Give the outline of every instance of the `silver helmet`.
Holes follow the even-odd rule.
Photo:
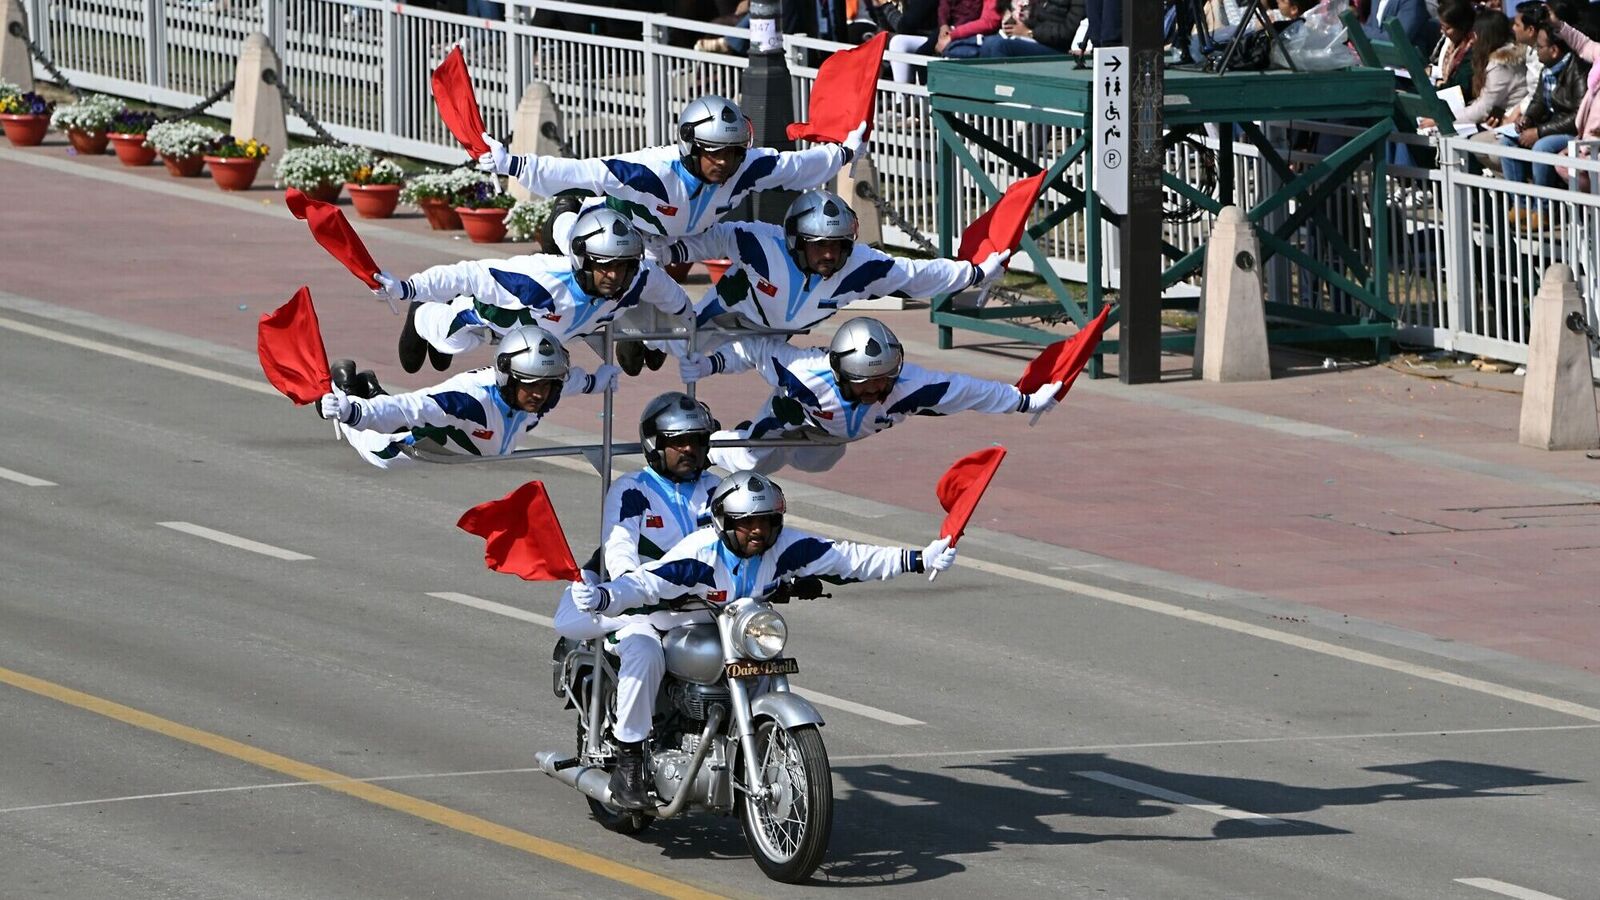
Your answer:
[[[595,206],[581,212],[573,222],[568,257],[581,289],[592,295],[594,291],[591,264],[627,260],[633,261],[633,274],[625,278],[620,294],[625,293],[635,280],[645,252],[644,241],[635,227],[626,216],[606,206]]]
[[[784,218],[784,230],[788,250],[798,261],[800,257],[799,243],[807,241],[830,240],[855,241],[858,229],[858,219],[848,203],[839,195],[822,189],[803,192],[789,207]]]
[[[662,439],[692,435],[703,435],[708,444],[712,433],[718,425],[706,405],[683,393],[674,391],[662,394],[646,405],[640,419],[640,438],[647,464],[660,475],[672,480],[679,480],[666,468],[661,443]],[[698,477],[710,463],[707,459],[693,477]]]
[[[783,492],[777,484],[765,476],[753,471],[736,471],[722,479],[712,491],[710,509],[714,525],[726,547],[739,553],[731,533],[735,520],[753,516],[770,515],[776,516],[772,540],[776,539],[782,528],[782,518],[786,508]]]
[[[533,382],[544,380],[564,380],[569,370],[569,355],[558,339],[542,328],[527,324],[509,331],[500,342],[494,362],[495,378],[498,386],[505,388],[510,381]]]
[[[721,96],[707,95],[691,101],[679,114],[677,126],[677,142],[680,156],[686,161],[694,157],[698,148],[718,149],[731,147],[746,148],[751,147],[753,131],[750,121],[737,104]]]
[[[857,381],[883,376],[898,376],[904,364],[903,347],[891,330],[881,322],[868,316],[847,321],[836,333],[829,345],[829,359],[836,376],[842,380]]]

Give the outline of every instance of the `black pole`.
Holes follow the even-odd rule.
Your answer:
[[[1121,228],[1121,258],[1119,379],[1128,384],[1160,381],[1161,277],[1165,262],[1161,253],[1163,200],[1161,180],[1165,160],[1162,148],[1163,54],[1163,0],[1123,0],[1123,33],[1129,52],[1131,75],[1129,116],[1131,121],[1128,211]]]
[[[748,63],[742,79],[742,107],[752,121],[754,146],[793,151],[795,144],[786,135],[787,126],[794,121],[794,107],[790,74],[782,44],[779,0],[752,0],[749,7],[751,34]],[[763,191],[753,195],[751,213],[752,220],[779,224],[797,194],[789,191]]]

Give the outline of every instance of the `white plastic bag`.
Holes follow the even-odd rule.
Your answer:
[[[1282,57],[1283,51],[1287,52],[1296,69],[1303,71],[1327,71],[1359,65],[1359,59],[1347,43],[1346,27],[1339,17],[1349,6],[1348,0],[1324,0],[1306,13],[1300,24],[1289,29],[1280,37],[1280,46],[1274,48],[1273,59],[1275,68],[1290,68]]]

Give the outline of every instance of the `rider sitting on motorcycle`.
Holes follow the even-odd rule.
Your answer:
[[[620,673],[614,732],[618,763],[609,785],[614,806],[644,811],[654,808],[646,796],[642,744],[653,715],[653,702],[665,665],[659,632],[678,625],[712,618],[706,610],[673,612],[665,604],[696,598],[715,607],[743,597],[761,597],[773,592],[785,580],[810,575],[854,580],[887,579],[910,572],[940,572],[952,566],[957,552],[944,537],[919,550],[836,541],[783,525],[785,503],[782,490],[765,475],[740,470],[720,480],[710,497],[711,526],[694,531],[666,552],[662,558],[601,584],[574,582],[562,600],[562,608],[589,614],[598,627],[613,617],[647,615],[653,628],[649,635],[638,629],[616,644],[621,672],[646,670],[655,677],[635,690],[625,690]],[[636,654],[648,658],[644,666],[629,659]],[[558,612],[557,627],[561,629],[563,616]]]

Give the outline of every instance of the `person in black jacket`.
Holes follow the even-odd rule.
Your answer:
[[[1085,0],[1018,0],[1002,20],[1000,36],[987,37],[979,46],[979,55],[986,58],[1056,55],[1070,53],[1071,43],[1085,15]]]
[[[1539,86],[1520,122],[1521,129],[1516,139],[1502,135],[1499,142],[1506,146],[1517,146],[1545,153],[1560,154],[1575,137],[1577,111],[1587,90],[1588,66],[1545,26],[1540,26],[1535,37],[1535,47],[1544,68]],[[1502,175],[1509,181],[1523,182],[1531,180],[1535,184],[1551,187],[1565,187],[1565,182],[1550,164],[1526,161],[1505,157],[1500,160]]]

